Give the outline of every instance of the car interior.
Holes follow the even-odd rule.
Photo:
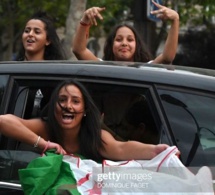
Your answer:
[[[147,89],[133,88],[125,86],[118,85],[104,84],[97,84],[88,82],[84,84],[90,93],[100,111],[101,115],[102,124],[102,128],[110,132],[116,139],[124,141],[133,140],[140,141],[140,142],[157,144],[159,139],[159,133],[158,131],[147,101],[146,96]],[[23,109],[20,109],[21,103],[16,104],[15,111],[14,113],[20,115],[26,119],[32,118],[39,117],[41,111],[48,102],[52,92],[55,86],[44,86],[42,87],[34,87],[28,88],[22,87],[19,91],[17,101],[22,101]],[[27,100],[23,101],[23,96],[25,96]],[[20,111],[23,113],[16,113]]]

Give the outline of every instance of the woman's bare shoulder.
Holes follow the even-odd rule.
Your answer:
[[[47,137],[48,135],[48,127],[46,122],[40,118],[35,118],[33,119],[21,119],[22,124],[28,128],[35,133],[44,137]]]
[[[116,141],[114,137],[113,137],[111,133],[106,130],[102,129],[101,132],[101,136],[103,141],[108,142]]]
[[[103,129],[101,129],[101,135],[104,136],[110,136],[108,135],[112,136],[111,135],[107,130]]]

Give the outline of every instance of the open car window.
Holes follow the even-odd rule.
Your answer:
[[[100,110],[102,122],[102,128],[110,132],[116,139],[125,141],[130,140],[134,140],[146,143],[158,144],[160,139],[160,127],[152,99],[151,97],[150,86],[123,85],[119,83],[97,82],[95,81],[86,80],[81,81],[86,87]],[[52,92],[55,87],[60,81],[58,80],[23,80],[15,80],[15,92],[16,92],[10,100],[10,112],[18,116],[26,119],[39,117],[41,111],[49,101]],[[18,173],[18,169],[25,168],[30,161],[40,155],[39,151],[35,150],[33,147],[15,140],[4,137],[4,148],[1,148],[0,153],[0,166],[2,169],[0,181],[19,183]]]
[[[8,82],[9,76],[7,75],[0,75],[0,108],[2,108],[1,104],[2,104],[3,99],[6,89],[6,87]],[[3,111],[0,110],[2,113]]]
[[[160,134],[158,124],[156,123],[154,114],[152,113],[153,105],[150,99],[150,95],[149,88],[138,87],[113,84],[98,84],[88,83],[86,85],[90,92],[100,111],[103,124],[102,128],[110,132],[116,139],[124,141],[132,140],[139,141],[145,143],[151,143],[158,144]]]

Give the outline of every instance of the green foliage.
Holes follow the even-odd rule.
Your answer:
[[[35,1],[23,0],[1,0],[0,5],[0,18],[1,16],[0,26],[4,25],[11,22],[11,19],[15,24],[15,25],[19,27],[25,25],[25,23],[30,16],[35,12],[39,10],[43,10],[48,12],[50,15],[56,19],[56,26],[63,26],[65,25],[65,21],[68,11],[70,1],[68,0],[55,0],[49,1],[39,0]]]
[[[215,11],[215,7],[214,0],[191,0],[193,1],[187,0],[183,0],[185,1],[180,1],[178,4],[178,12],[179,12],[181,17],[180,18],[181,25],[185,25],[189,23],[191,23],[196,26],[196,25],[200,25],[204,24],[208,26],[211,26],[212,21],[212,17],[214,16]]]

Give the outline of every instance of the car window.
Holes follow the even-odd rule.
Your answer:
[[[84,81],[83,83],[87,88],[100,111],[102,120],[102,128],[107,130],[117,139],[126,141],[129,140],[133,140],[140,141],[146,143],[153,143],[157,144],[159,139],[159,132],[150,109],[148,100],[149,98],[149,90],[148,88],[111,84],[98,83],[87,81],[89,82]],[[52,92],[54,86],[43,86],[38,87],[28,87],[22,92],[26,94],[25,90],[27,90],[27,99],[25,104],[24,113],[21,115],[26,119],[35,117],[39,117],[41,111],[48,102]],[[22,93],[20,93],[18,100],[20,99],[23,100]]]
[[[108,82],[86,80],[82,81],[80,80],[86,87],[100,110],[102,122],[102,128],[110,132],[116,139],[125,141],[130,140],[134,140],[146,143],[158,144],[160,135],[159,128],[155,119],[155,110],[151,101],[150,86],[143,86],[127,85],[120,83],[116,83],[108,84]],[[52,92],[59,80],[48,80],[46,77],[46,81],[41,80],[23,80],[19,79],[15,80],[15,84],[13,96],[10,100],[9,105],[12,105],[7,109],[12,113],[20,117],[27,119],[37,117],[39,117],[41,111],[48,102]],[[4,137],[3,144],[4,142],[4,147],[0,148],[0,166],[4,172],[0,180],[5,181],[18,181],[18,168],[23,168],[34,158],[40,155],[37,150],[33,149],[33,147],[15,140]],[[20,154],[22,154],[22,158],[20,158]],[[11,174],[6,175],[7,172]]]
[[[44,86],[44,82],[36,81],[29,81],[15,80],[14,82],[13,91],[9,103],[8,112],[12,113],[20,117],[28,119],[29,118],[39,117],[40,112],[43,107],[48,101],[51,93],[54,87],[58,81],[47,82]],[[19,183],[18,169],[25,168],[29,162],[35,158],[40,156],[40,151],[39,151],[31,146],[17,141],[13,139],[2,136],[1,142],[0,153],[0,181],[12,182]],[[45,97],[43,100],[43,96]],[[2,192],[0,189],[0,193]]]
[[[198,165],[195,163],[202,163],[202,165],[215,165],[213,158],[215,154],[215,122],[214,118],[215,114],[215,97],[210,95],[210,96],[194,93],[177,91],[165,90],[159,90],[160,97],[163,104],[166,115],[179,148],[180,148],[182,154],[182,158],[183,162],[187,165]]]
[[[1,109],[1,105],[3,97],[6,87],[9,76],[7,75],[0,75],[0,107]]]
[[[149,89],[147,88],[120,85],[102,84],[88,83],[86,85],[98,107],[100,110],[103,122],[103,127],[101,128],[108,130],[116,139],[125,141],[130,140],[134,140],[146,143],[153,143],[157,144],[159,141],[159,131],[151,111],[148,100],[149,94],[148,96]]]

